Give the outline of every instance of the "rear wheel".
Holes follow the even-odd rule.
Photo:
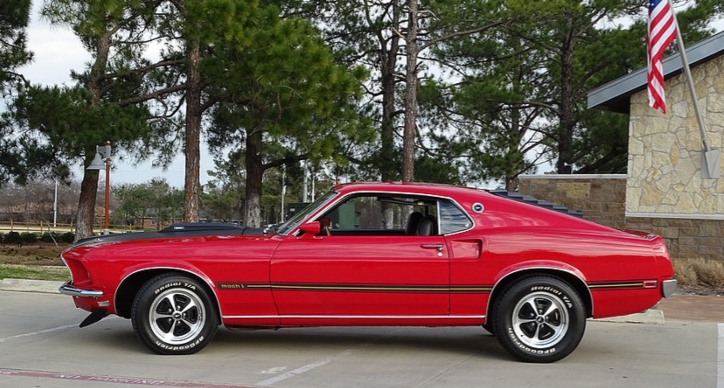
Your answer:
[[[523,361],[530,362],[545,363],[557,361],[569,355],[578,345],[585,331],[585,309],[580,297],[568,284],[557,278],[542,276],[524,278],[510,286],[497,303],[493,317],[493,329],[501,345],[514,356]]]
[[[159,354],[190,354],[199,351],[211,341],[218,328],[218,321],[215,305],[202,285],[195,280],[185,276],[171,273],[157,276],[148,281],[137,295],[133,303],[131,319],[134,330],[146,347]]]

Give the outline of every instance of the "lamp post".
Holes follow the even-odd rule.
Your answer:
[[[106,235],[110,234],[109,225],[109,209],[110,187],[111,146],[111,142],[107,140],[105,146],[96,146],[96,154],[91,164],[85,169],[92,170],[100,170],[105,167],[106,174],[105,185],[105,202],[104,207],[105,213],[105,217],[103,234]]]

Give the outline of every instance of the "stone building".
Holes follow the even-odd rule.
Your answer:
[[[702,139],[679,55],[675,54],[663,60],[667,111],[665,115],[648,106],[646,69],[641,69],[591,91],[588,97],[588,108],[607,110],[629,115],[629,142],[625,202],[625,228],[653,231],[667,240],[672,257],[689,258],[697,257],[724,260],[724,177],[709,178],[706,172],[702,173]],[[720,33],[686,49],[695,86],[696,94],[703,117],[709,146],[722,149],[724,143],[724,33]]]

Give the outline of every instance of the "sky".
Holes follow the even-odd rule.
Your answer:
[[[90,60],[90,56],[85,50],[70,29],[50,25],[48,21],[39,20],[38,10],[42,0],[34,0],[31,21],[28,31],[28,47],[34,54],[34,61],[20,70],[33,84],[54,85],[71,84],[70,73],[71,69],[81,71]],[[146,162],[136,166],[126,163],[113,163],[113,169],[111,173],[111,185],[122,183],[142,183],[147,182],[154,178],[163,178],[171,185],[179,188],[183,188],[184,172],[184,160],[181,153],[166,170],[151,167],[151,162]],[[210,178],[207,171],[213,169],[213,160],[206,147],[202,145],[200,177],[201,183],[205,184]],[[718,31],[724,30],[724,19],[711,24]],[[79,164],[75,169],[76,179],[80,179],[83,175]]]

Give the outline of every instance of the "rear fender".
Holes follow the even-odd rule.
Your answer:
[[[593,299],[585,277],[578,269],[566,263],[553,260],[532,260],[514,264],[498,272],[495,276],[495,284],[491,292],[486,310],[489,318],[497,298],[499,298],[509,285],[524,277],[534,275],[544,275],[555,276],[570,284],[579,294],[586,307],[588,317],[593,316]]]

